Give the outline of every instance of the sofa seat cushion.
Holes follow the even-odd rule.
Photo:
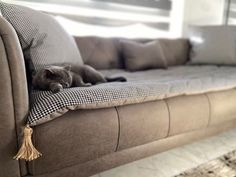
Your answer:
[[[81,110],[71,111],[62,116],[60,119],[57,119],[46,124],[41,125],[34,128],[34,142],[37,148],[43,153],[42,157],[36,160],[31,162],[29,167],[29,171],[31,175],[40,175],[71,166],[84,163],[88,161],[96,159],[105,155],[110,154],[116,151],[119,131],[119,126],[117,113],[114,108],[107,108],[109,109],[85,110]]]
[[[88,163],[93,162],[97,168],[96,160],[107,156],[111,157],[108,163],[113,163],[116,159],[111,156],[127,151],[129,152],[121,155],[121,159],[128,155],[129,157],[138,155],[130,152],[146,146],[151,146],[156,143],[165,144],[166,138],[184,133],[190,132],[195,133],[200,130],[204,132],[205,128],[218,122],[218,126],[224,126],[225,122],[231,123],[236,117],[235,104],[236,106],[236,89],[229,89],[231,90],[203,94],[184,96],[180,96],[163,100],[153,101],[144,103],[121,106],[114,108],[110,108],[87,110],[81,110],[69,111],[58,119],[38,126],[34,127],[34,143],[39,150],[43,153],[42,157],[29,163],[29,171],[32,176],[44,176],[52,172],[70,167],[77,168],[76,165],[84,166],[86,168]],[[173,140],[172,145],[177,143]],[[148,153],[151,151],[144,151]],[[229,101],[227,102],[226,97]]]
[[[223,90],[231,89],[236,87],[236,67],[199,66],[179,66],[177,67],[171,67],[167,70],[152,70],[136,72],[127,72],[123,70],[106,70],[102,71],[105,75],[114,76],[120,75],[125,76],[128,80],[128,82],[122,83],[117,82],[104,84],[83,88],[73,88],[65,89],[61,92],[54,94],[49,91],[34,91],[31,109],[28,119],[28,123],[32,126],[47,122],[65,113],[70,110],[81,109],[94,109],[134,104],[168,98],[181,95],[189,95],[209,92]]]

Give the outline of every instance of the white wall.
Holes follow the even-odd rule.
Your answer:
[[[178,18],[179,19],[182,18],[182,25],[180,21],[178,26],[182,26],[177,29],[181,31],[183,36],[186,32],[187,26],[190,25],[206,25],[219,24],[223,24],[224,16],[225,0],[173,0],[173,8],[176,13],[176,15],[172,16],[174,21],[175,17],[179,22]],[[179,16],[177,19],[177,12]],[[174,23],[173,26],[175,25],[176,26]],[[184,6],[183,4],[184,1]]]
[[[183,33],[184,18],[185,14],[185,10],[186,0],[172,0],[172,8],[171,13],[170,30],[170,37],[181,37]]]
[[[219,24],[223,24],[224,16],[225,0],[185,0],[186,5],[185,3],[184,23],[183,31],[185,32],[186,29],[188,25],[208,25]]]

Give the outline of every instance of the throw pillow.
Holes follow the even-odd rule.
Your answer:
[[[170,66],[182,65],[186,63],[187,62],[189,58],[190,44],[188,39],[181,38],[175,39],[166,39],[162,38],[164,39],[158,39],[162,47],[167,65]]]
[[[105,38],[93,36],[88,36],[84,37],[76,37],[75,39],[80,50],[80,52],[84,62],[85,63],[97,69],[105,69],[122,68],[123,64],[121,60],[120,61],[119,50],[119,39],[113,38]]]
[[[190,27],[189,32],[189,36],[192,47],[191,53],[190,56],[190,64],[203,64],[226,65],[236,65],[236,27],[230,26],[203,26],[199,27],[195,26],[196,27]]]
[[[30,53],[30,57],[35,68],[37,70],[47,65],[56,64],[82,64],[83,62],[81,58],[80,53],[78,49],[74,40],[52,16],[33,10],[29,8],[11,4],[0,2],[0,9],[3,17],[13,26],[17,33],[23,50],[29,48]]]
[[[121,50],[123,54],[125,67],[127,70],[134,71],[149,69],[156,68],[167,68],[167,64],[165,60],[163,51],[159,42],[160,41],[153,41],[145,43],[142,43],[133,41],[125,40],[121,40]]]

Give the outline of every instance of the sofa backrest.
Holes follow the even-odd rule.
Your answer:
[[[124,64],[124,60],[121,49],[120,40],[131,40],[143,43],[152,41],[156,39],[133,39],[111,38],[105,38],[93,36],[89,36],[87,37],[75,37],[76,42],[81,54],[83,60],[85,64],[91,65],[93,67],[97,69],[120,69],[125,68]],[[163,51],[167,61],[168,65],[169,66],[182,65],[186,63],[189,57],[190,45],[188,39],[166,39],[158,39],[162,45]]]
[[[76,42],[81,54],[82,58],[83,59],[85,64],[91,65],[93,67],[97,69],[104,69],[119,68],[123,68],[124,66],[122,61],[121,58],[119,46],[119,39],[117,38],[102,38],[100,37],[90,36],[88,37],[75,37]]]

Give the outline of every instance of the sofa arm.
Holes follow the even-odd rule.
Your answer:
[[[0,88],[0,143],[0,177],[17,177],[25,174],[24,170],[20,169],[19,162],[12,159],[16,153],[18,149],[18,143],[21,138],[20,133],[22,132],[21,129],[25,123],[25,119],[27,115],[28,111],[28,96],[26,76],[23,54],[20,45],[18,38],[15,31],[11,25],[4,19],[0,16]],[[22,172],[20,175],[20,171]]]

